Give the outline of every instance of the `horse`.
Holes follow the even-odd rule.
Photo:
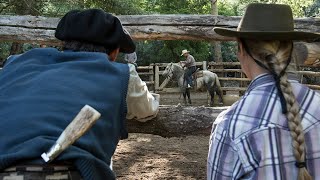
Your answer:
[[[220,82],[217,75],[214,73],[210,71],[206,70],[201,70],[203,71],[196,71],[197,75],[202,75],[201,77],[197,77],[195,85],[196,83],[195,89],[196,87],[196,91],[200,91],[206,89],[209,93],[211,97],[210,103],[210,107],[214,105],[214,99],[215,91],[219,98],[219,104],[223,104],[222,92]],[[164,76],[171,79],[171,78],[175,79],[178,83],[178,85],[183,95],[185,105],[186,103],[187,105],[186,96],[188,97],[188,103],[191,104],[190,94],[190,90],[189,87],[188,89],[184,80],[184,71],[182,67],[179,64],[175,63],[169,63],[162,74]]]

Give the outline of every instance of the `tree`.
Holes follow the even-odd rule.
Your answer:
[[[222,60],[221,47],[220,42],[215,41],[213,42],[212,43],[214,51],[214,60],[217,62],[222,62]],[[218,5],[217,0],[211,0],[212,8],[212,15],[218,15]]]

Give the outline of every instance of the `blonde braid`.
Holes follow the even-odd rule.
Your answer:
[[[292,140],[293,152],[295,157],[298,163],[305,163],[305,139],[302,125],[301,124],[301,117],[299,113],[300,108],[298,103],[293,93],[291,85],[288,80],[287,73],[285,73],[280,79],[280,86],[287,104],[287,111],[286,116],[288,120],[288,124],[293,141]],[[278,52],[275,57],[276,60],[273,67],[276,73],[279,74],[287,64],[287,61],[290,55],[292,54],[286,55],[286,53],[291,52],[292,42],[290,47],[287,43],[281,43],[279,48],[280,48]],[[305,166],[298,169],[298,180],[311,180],[312,178],[307,170]]]
[[[287,73],[283,73],[285,74],[280,78],[280,87],[285,99],[287,108],[287,113],[285,114],[287,118],[291,136],[293,140],[292,139],[293,152],[297,162],[298,172],[298,180],[311,180],[312,178],[304,165],[302,168],[300,167],[301,163],[305,163],[305,139],[302,125],[301,124],[301,118],[299,112],[299,106],[297,101],[293,93],[291,84],[289,83]],[[289,58],[292,46],[292,42],[278,41],[246,41],[249,47],[255,47],[249,50],[252,51],[253,56],[259,60],[263,60],[262,63],[268,67],[271,72],[275,72],[278,76],[287,66],[287,61]]]

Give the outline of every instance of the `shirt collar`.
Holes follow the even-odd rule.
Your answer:
[[[267,73],[264,73],[259,75],[254,79],[252,80],[248,87],[247,91],[251,91],[253,89],[257,87],[271,83],[274,84],[275,82],[275,81],[272,75]],[[298,79],[296,75],[291,73],[288,73],[288,79],[291,81],[298,81]]]
[[[263,73],[265,74],[261,74],[254,78],[249,85],[247,91],[250,91],[256,87],[263,85],[267,83],[271,83],[274,82],[274,79],[272,75],[267,73]]]

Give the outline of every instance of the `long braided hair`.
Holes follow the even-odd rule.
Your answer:
[[[297,101],[293,93],[291,84],[288,81],[288,73],[286,72],[288,69],[288,65],[290,64],[291,58],[296,58],[292,54],[293,45],[292,41],[275,41],[247,40],[241,39],[240,41],[243,45],[248,54],[254,59],[256,63],[269,71],[274,76],[276,83],[281,102],[282,108],[282,112],[286,115],[290,132],[292,139],[293,153],[296,159],[295,167],[299,168],[298,173],[298,180],[311,180],[312,178],[306,168],[306,162],[305,158],[306,154],[305,145],[305,139],[302,125],[301,124],[301,117],[299,113],[299,106]]]

